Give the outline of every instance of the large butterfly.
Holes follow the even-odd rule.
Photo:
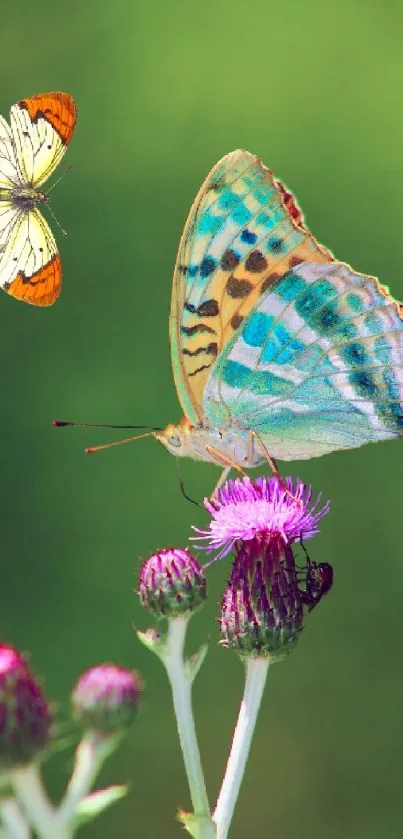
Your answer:
[[[61,91],[37,95],[23,100],[10,108],[10,124],[0,115],[0,286],[9,294],[28,303],[44,306],[54,303],[60,293],[61,281],[61,261],[52,232],[37,206],[46,203],[49,198],[38,189],[50,176],[62,158],[73,133],[76,121],[76,106],[71,96]]]
[[[354,272],[347,264],[337,261],[310,233],[294,197],[260,160],[246,151],[237,150],[222,158],[208,175],[193,204],[180,243],[174,275],[170,321],[171,354],[176,388],[185,415],[178,426],[169,425],[164,431],[153,433],[171,453],[209,461],[225,466],[223,477],[232,465],[240,469],[259,465],[268,455],[281,460],[303,459],[403,435],[403,334],[402,307],[375,278]]]

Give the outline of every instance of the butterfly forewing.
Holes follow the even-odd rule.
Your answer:
[[[76,121],[76,108],[73,98],[65,93],[50,93],[24,99],[12,107],[10,117],[15,148],[21,183],[34,186],[39,186],[50,177],[64,154],[73,133]]]
[[[317,264],[306,261],[287,273],[269,288],[243,322],[236,335],[222,352],[208,380],[204,396],[204,411],[207,423],[219,428],[230,418],[231,428],[256,431],[272,456],[285,460],[310,458],[337,449],[355,447],[367,442],[400,436],[403,432],[403,327],[400,306],[374,278],[356,273],[344,263]]]
[[[327,262],[333,256],[318,244],[305,226],[302,213],[292,195],[257,158],[245,151],[236,151],[223,158],[212,170],[203,185],[191,209],[180,244],[174,276],[170,326],[172,359],[177,390],[185,413],[193,423],[203,422],[203,393],[214,364],[249,312],[259,304],[259,300],[291,266],[305,260]]]

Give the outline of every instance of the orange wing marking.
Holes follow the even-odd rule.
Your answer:
[[[59,255],[55,253],[55,256],[45,265],[29,278],[23,272],[19,272],[17,276],[8,286],[4,285],[4,289],[9,294],[25,302],[40,306],[47,306],[53,304],[59,295],[61,286],[61,263]]]
[[[38,119],[42,118],[46,120],[50,123],[61,139],[64,144],[69,143],[74,130],[77,115],[75,102],[69,94],[61,92],[52,92],[54,93],[41,94],[21,100],[19,106],[26,109],[32,122],[35,123]]]

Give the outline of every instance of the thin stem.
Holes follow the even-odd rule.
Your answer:
[[[37,766],[32,764],[22,768],[13,770],[10,774],[10,780],[14,788],[17,797],[28,819],[41,839],[71,839],[72,834],[68,828],[59,824],[57,815],[44,790]]]
[[[178,617],[169,619],[168,633],[166,645],[166,651],[162,657],[172,689],[173,701],[181,747],[194,811],[197,816],[210,818],[210,810],[197,740],[191,702],[191,694],[192,682],[186,672],[183,651],[188,619],[187,617]]]
[[[30,839],[31,835],[31,832],[24,815],[21,810],[15,798],[11,797],[7,797],[1,801],[0,810],[1,822],[4,828],[7,839]]]
[[[95,779],[103,763],[116,745],[116,737],[103,737],[95,731],[89,731],[83,737],[76,750],[74,769],[64,797],[58,809],[58,818],[60,824],[68,825],[74,818],[77,806],[91,790]]]
[[[233,815],[249,753],[253,734],[262,698],[270,662],[269,658],[253,658],[249,657],[246,661],[246,668],[244,694],[239,713],[225,774],[213,817],[217,827],[217,839],[226,839]]]

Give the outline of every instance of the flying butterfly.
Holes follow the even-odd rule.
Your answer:
[[[62,273],[60,256],[52,233],[37,205],[47,204],[48,196],[39,189],[53,172],[63,156],[74,131],[76,120],[76,106],[71,96],[63,92],[53,92],[36,95],[22,100],[10,108],[10,124],[0,115],[0,286],[10,295],[33,305],[44,306],[53,304],[60,293]]]
[[[181,239],[174,273],[170,319],[171,356],[175,383],[184,416],[179,424],[150,432],[175,456],[187,456],[224,466],[219,485],[233,466],[240,471],[276,457],[281,460],[305,459],[403,435],[403,334],[402,307],[374,277],[362,275],[338,260],[314,238],[293,195],[257,157],[239,149],[221,159],[206,178],[192,206]]]

